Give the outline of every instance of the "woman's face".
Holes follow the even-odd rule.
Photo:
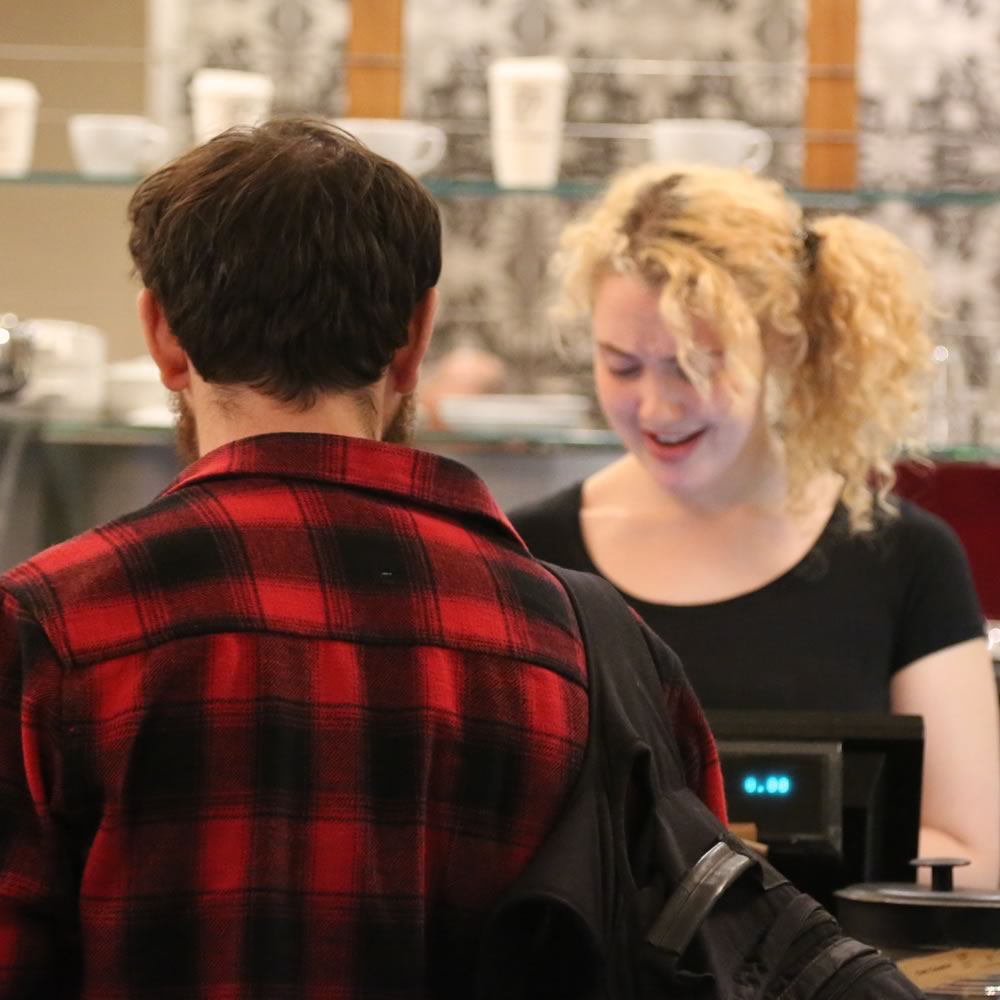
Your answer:
[[[658,289],[634,275],[610,274],[599,285],[592,312],[595,378],[599,401],[611,427],[658,484],[668,493],[711,501],[716,495],[731,494],[742,471],[752,483],[755,459],[767,450],[767,434],[762,405],[763,359],[759,345],[746,360],[751,378],[736,379],[725,370],[721,345],[710,325],[696,320],[692,326],[699,355],[694,361],[708,378],[705,396],[688,378],[678,360],[676,343],[658,308]]]

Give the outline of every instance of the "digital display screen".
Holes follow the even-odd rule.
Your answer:
[[[719,742],[729,816],[732,821],[755,823],[761,839],[766,841],[829,840],[839,839],[841,804],[841,790],[834,776],[840,773],[839,767],[834,767],[827,751],[756,749],[751,746],[734,747]]]
[[[795,784],[790,774],[781,773],[764,775],[748,774],[742,779],[741,786],[745,795],[770,795],[787,796],[793,793]]]

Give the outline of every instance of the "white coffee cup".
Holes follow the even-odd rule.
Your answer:
[[[374,152],[396,163],[416,177],[436,167],[443,157],[447,146],[446,132],[436,126],[418,121],[398,119],[344,117],[333,120],[333,124],[349,132]]]
[[[493,170],[496,183],[504,188],[550,188],[558,183],[566,104],[570,75],[568,68],[561,59],[547,57],[497,59],[488,67],[488,81]]]
[[[648,123],[652,159],[658,161],[697,162],[732,168],[743,168],[756,173],[770,161],[774,144],[768,133],[741,121],[716,119],[657,119]]]
[[[33,403],[44,401],[58,413],[93,414],[104,405],[107,344],[104,332],[92,326],[68,320],[38,318],[25,321],[22,325],[32,344],[31,369],[27,384],[18,397],[20,402]]]
[[[0,176],[24,176],[31,170],[40,97],[37,89],[31,81],[15,78],[0,78]]]
[[[108,114],[78,114],[68,118],[68,132],[71,151],[78,170],[85,176],[126,177],[140,175],[146,167],[156,164],[162,156],[168,136],[164,128],[141,116]]]
[[[223,69],[205,68],[195,72],[189,87],[191,101],[193,134],[196,143],[202,143],[233,126],[258,124],[270,115],[274,93],[274,82],[265,74]]]

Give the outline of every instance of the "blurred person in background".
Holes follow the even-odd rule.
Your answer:
[[[418,406],[422,419],[422,425],[432,429],[445,429],[448,425],[441,411],[443,402],[454,396],[479,396],[503,392],[508,383],[509,377],[506,364],[499,356],[485,349],[469,345],[459,345],[449,350],[434,362],[425,364],[421,379]]]
[[[538,558],[605,576],[679,655],[703,704],[710,708],[897,712],[923,716],[926,742],[920,854],[969,858],[956,879],[968,885],[996,887],[1000,862],[1000,745],[997,691],[967,559],[956,536],[942,521],[891,495],[896,450],[914,426],[930,360],[928,277],[912,254],[887,231],[848,216],[831,216],[808,222],[779,185],[744,172],[657,163],[624,172],[585,219],[567,228],[562,243],[564,313],[589,321],[597,395],[607,419],[626,447],[626,455],[575,486],[510,514],[513,524]]]
[[[430,338],[441,262],[440,222],[435,202],[416,180],[330,125],[289,119],[225,133],[146,178],[132,197],[130,248],[143,285],[138,311],[151,355],[178,401],[181,448],[192,464],[150,505],[40,554],[0,578],[0,998],[28,998],[441,997],[468,997],[485,915],[535,855],[577,778],[589,735],[586,655],[566,591],[528,553],[478,477],[455,462],[405,447],[418,369]],[[691,787],[722,816],[721,778],[710,734],[674,654],[647,632]]]

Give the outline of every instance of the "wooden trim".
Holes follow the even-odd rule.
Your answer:
[[[401,116],[403,71],[403,10],[405,0],[351,0],[352,21],[348,45],[348,61],[346,78],[347,100],[347,114],[356,117],[378,117],[397,118]]]
[[[809,72],[804,113],[804,127],[807,131],[802,182],[806,188],[851,189],[857,186],[857,81],[856,70],[858,43],[858,0],[809,0],[807,43]],[[841,140],[810,137],[817,132],[844,132],[850,135]]]

